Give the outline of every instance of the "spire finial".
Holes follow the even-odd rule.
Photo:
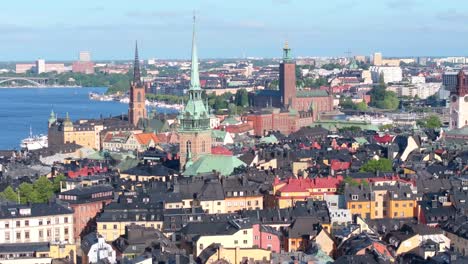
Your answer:
[[[286,40],[284,45],[284,49],[289,49],[288,42],[288,40]]]
[[[141,87],[141,78],[140,67],[140,63],[138,53],[138,44],[136,40],[135,42],[135,50],[134,69],[133,82],[137,87]]]
[[[193,28],[192,45],[191,66],[191,78],[190,89],[200,89],[199,71],[198,68],[198,59],[196,43],[196,19],[195,12],[194,10],[193,21]]]

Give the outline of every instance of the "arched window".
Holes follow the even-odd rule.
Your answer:
[[[202,141],[202,152],[205,152],[206,151],[205,142],[206,141]]]
[[[138,92],[137,96],[137,100],[138,102],[142,102],[141,93],[142,92]]]
[[[189,150],[191,153],[191,142],[189,139],[186,143],[186,151],[188,154]]]

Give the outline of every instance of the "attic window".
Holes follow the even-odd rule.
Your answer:
[[[358,200],[358,195],[352,195],[351,198],[353,200]]]
[[[465,203],[465,200],[463,199],[464,200],[460,200],[460,203]]]

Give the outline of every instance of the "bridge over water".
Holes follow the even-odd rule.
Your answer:
[[[2,76],[1,78],[0,76],[0,87],[9,87],[13,86],[18,87],[41,87],[52,86],[57,85],[58,81],[58,78],[35,77],[28,77],[14,76],[10,77],[6,76]]]

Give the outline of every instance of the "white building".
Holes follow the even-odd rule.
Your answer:
[[[399,97],[405,96],[412,97],[417,97],[421,99],[425,99],[437,93],[441,88],[441,83],[417,83],[412,85],[402,84],[391,85],[386,88],[388,89],[386,90],[395,92]]]
[[[455,91],[451,93],[450,102],[450,129],[454,129],[461,128],[468,125],[468,79],[465,74],[464,71],[460,71],[458,75],[458,84]]]
[[[57,203],[38,203],[29,205],[5,205],[0,207],[2,213],[0,217],[0,244],[7,243],[23,243],[46,242],[59,242],[74,243],[73,210]]]
[[[117,263],[116,258],[116,252],[111,245],[106,243],[104,238],[96,233],[94,232],[89,234],[84,237],[81,244],[81,248],[83,252],[83,259],[82,263],[89,264],[94,264],[100,261],[103,263],[110,263],[112,264]]]
[[[372,66],[368,69],[370,70],[373,83],[378,83],[380,79],[380,76],[382,73],[384,80],[385,83],[393,83],[402,81],[402,69],[399,67],[378,66],[377,66]]]
[[[46,72],[46,67],[45,60],[43,59],[38,59],[36,62],[36,70],[37,74],[40,74]]]
[[[412,76],[408,79],[410,79],[410,82],[411,84],[424,83],[426,82],[426,80],[424,76]]]

